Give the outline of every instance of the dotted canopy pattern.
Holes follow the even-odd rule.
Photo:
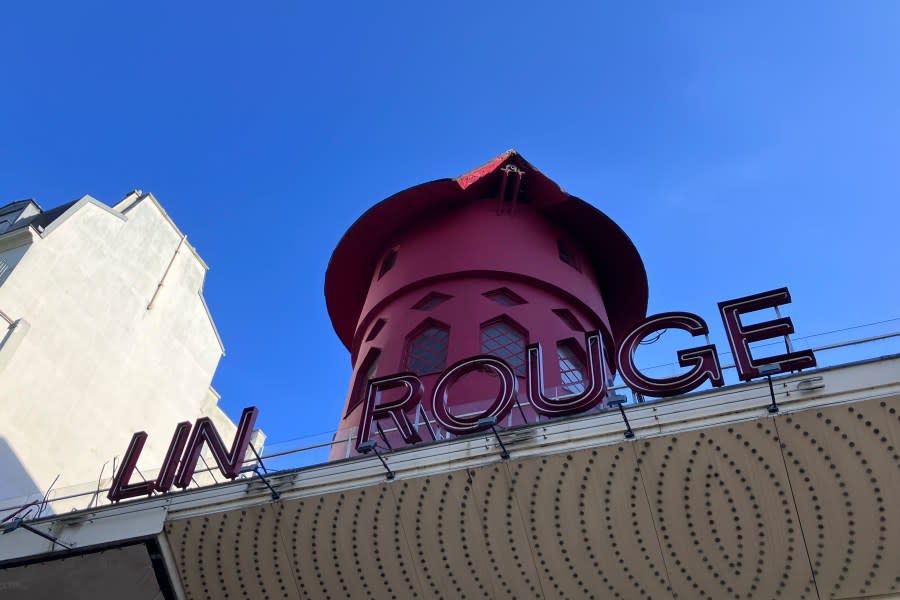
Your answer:
[[[380,483],[363,488],[287,500],[167,522],[166,531],[189,599],[416,599],[701,598],[770,599],[857,598],[897,593],[900,588],[900,458],[900,399],[892,397],[791,413],[551,455],[535,456],[427,476]]]

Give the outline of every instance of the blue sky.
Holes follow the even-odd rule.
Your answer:
[[[335,427],[346,391],[350,359],[329,326],[322,293],[326,263],[341,234],[368,206],[400,189],[431,179],[459,175],[512,146],[571,193],[593,202],[626,229],[644,258],[650,281],[650,311],[689,310],[705,317],[724,351],[716,301],[788,285],[795,299],[788,311],[802,335],[900,316],[897,227],[900,186],[900,4],[890,2],[726,3],[484,2],[303,3],[299,2],[139,3],[6,3],[0,11],[0,202],[34,196],[46,209],[88,193],[111,204],[136,187],[155,194],[211,267],[204,292],[228,350],[214,381],[231,416],[250,403],[261,407],[260,423],[274,443]]]

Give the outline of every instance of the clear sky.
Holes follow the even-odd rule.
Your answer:
[[[900,2],[611,3],[607,2],[239,2],[119,3],[85,2],[6,2],[0,13],[0,201],[34,197],[47,209],[87,193],[111,205],[135,187],[154,193],[211,267],[204,292],[227,349],[214,382],[233,418],[250,403],[261,407],[260,423],[274,442],[335,428],[346,392],[350,359],[331,329],[322,294],[326,261],[343,232],[368,206],[401,189],[431,179],[458,175],[512,147],[570,192],[592,202],[624,227],[644,257],[650,283],[650,311],[689,310],[706,317],[719,344],[723,339],[716,301],[788,285],[795,301],[788,309],[800,336],[900,316],[898,275],[900,163]]]

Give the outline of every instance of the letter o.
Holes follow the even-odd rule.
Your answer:
[[[479,426],[477,421],[489,417],[495,417],[498,421],[507,415],[516,399],[518,387],[518,381],[512,367],[501,358],[487,355],[478,355],[455,363],[443,373],[435,386],[432,397],[432,414],[439,425],[447,431],[456,435],[478,432],[490,428],[486,426]],[[449,413],[448,402],[450,388],[463,376],[474,371],[491,372],[500,379],[501,388],[493,402],[481,412],[474,415],[458,416]]]

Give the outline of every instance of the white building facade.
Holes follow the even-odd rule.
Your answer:
[[[111,208],[89,196],[45,212],[33,200],[18,201],[0,208],[0,324],[0,397],[0,498],[6,506],[42,498],[52,485],[55,498],[110,478],[134,431],[143,430],[150,434],[138,465],[147,478],[161,461],[176,423],[208,415],[226,440],[234,434],[235,426],[217,406],[218,394],[209,386],[224,349],[201,292],[208,267],[153,196],[135,190]]]

